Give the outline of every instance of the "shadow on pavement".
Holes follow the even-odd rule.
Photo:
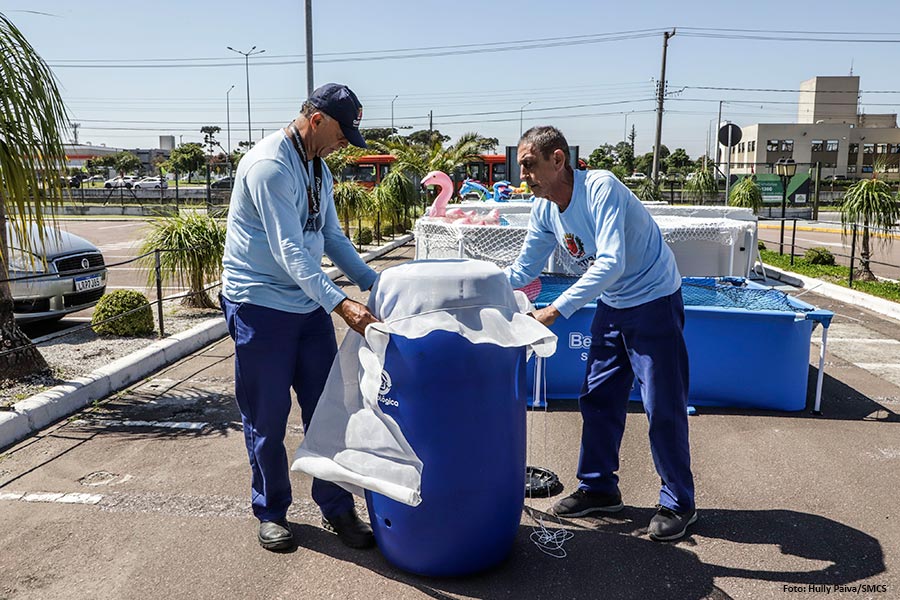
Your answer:
[[[376,551],[356,551],[345,548],[330,534],[312,525],[293,525],[300,548],[363,566],[384,577],[400,582],[432,598],[472,597],[483,598],[683,598],[730,598],[714,585],[716,578],[734,578],[772,583],[773,590],[760,590],[764,596],[780,592],[787,584],[845,584],[870,578],[886,570],[880,541],[856,529],[820,516],[785,510],[746,511],[742,510],[704,509],[691,534],[679,544],[653,542],[646,537],[645,528],[654,510],[628,508],[613,519],[570,521],[570,527],[588,523],[592,528],[573,528],[575,536],[564,545],[568,556],[559,560],[543,554],[530,540],[531,526],[522,524],[510,557],[499,566],[484,573],[460,578],[431,578],[416,576],[396,569]],[[739,567],[705,563],[690,550],[694,535],[721,540],[721,550],[716,552],[716,559]],[[822,568],[802,568],[803,561],[826,563]]]
[[[739,415],[765,417],[823,419],[857,421],[900,422],[900,415],[863,393],[826,373],[823,378],[823,399],[821,405],[822,415],[814,415],[812,411],[814,406],[816,381],[818,370],[811,366],[808,380],[806,408],[800,411],[787,411],[763,410],[748,408],[706,406],[699,405],[695,406],[698,415],[708,414],[723,415]],[[566,412],[579,412],[578,400],[555,400],[551,399],[546,408],[529,408],[529,411]],[[637,400],[632,399],[628,405],[628,413],[643,413],[642,404]]]

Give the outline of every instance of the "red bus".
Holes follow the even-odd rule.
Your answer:
[[[479,159],[469,162],[466,166],[456,169],[454,173],[450,174],[455,181],[457,189],[467,177],[477,180],[488,188],[498,181],[507,180],[507,168],[505,155],[495,154],[480,155]],[[358,158],[356,164],[347,167],[343,173],[344,179],[351,179],[370,189],[381,182],[382,178],[387,174],[395,158],[391,155],[365,155]]]

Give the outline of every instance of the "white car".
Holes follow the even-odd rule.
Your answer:
[[[138,181],[133,184],[133,189],[166,189],[168,185],[167,181],[158,177],[147,177]]]
[[[104,184],[104,189],[124,187],[128,189],[132,188],[135,183],[140,179],[136,176],[126,176],[122,177],[118,177],[107,180]]]
[[[629,176],[625,178],[625,181],[630,182],[642,182],[648,178],[644,173],[638,172],[634,172]]]
[[[11,223],[7,222],[6,233],[10,251],[10,261],[8,274],[13,302],[13,310],[15,321],[22,322],[60,318],[69,313],[80,311],[95,305],[104,294],[107,283],[107,271],[104,259],[98,248],[83,238],[45,225],[43,243],[38,234],[38,227],[32,223],[30,230],[30,253],[21,249],[22,244]]]

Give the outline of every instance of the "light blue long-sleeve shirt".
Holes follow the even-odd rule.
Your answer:
[[[612,308],[629,308],[675,293],[682,283],[673,254],[665,242],[655,221],[633,193],[609,171],[574,171],[574,184],[571,201],[562,213],[558,206],[543,198],[535,198],[523,248],[515,262],[505,271],[514,288],[522,287],[537,278],[557,244],[561,245],[575,262],[588,268],[577,282],[552,303],[566,319],[588,303],[598,298]]]
[[[333,199],[333,177],[323,161],[322,187],[319,217],[308,224],[309,215],[307,190],[312,174],[312,160],[306,170],[289,138],[280,130],[263,139],[243,157],[238,167],[231,197],[223,262],[222,293],[230,301],[258,305],[293,313],[309,313],[321,306],[330,313],[347,295],[321,270],[322,255],[327,255],[339,269],[363,290],[370,289],[377,274],[360,258],[352,244],[342,232]]]

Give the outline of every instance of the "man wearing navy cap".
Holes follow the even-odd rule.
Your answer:
[[[358,129],[362,114],[361,102],[347,86],[331,83],[315,90],[292,123],[259,141],[240,161],[230,202],[223,266],[221,302],[230,334],[235,342],[235,391],[252,472],[252,510],[260,522],[257,540],[267,550],[280,551],[294,547],[293,534],[285,516],[292,501],[284,436],[292,403],[290,389],[294,390],[301,408],[303,427],[308,428],[338,348],[330,313],[337,313],[355,331],[362,335],[367,325],[377,320],[364,305],[352,300],[322,271],[321,262],[324,254],[363,291],[371,288],[377,274],[361,259],[341,230],[333,198],[333,177],[322,158],[349,145],[367,147]],[[357,517],[352,496],[334,483],[313,479],[312,496],[322,511],[324,525],[350,547],[363,548],[374,545],[372,529]]]

